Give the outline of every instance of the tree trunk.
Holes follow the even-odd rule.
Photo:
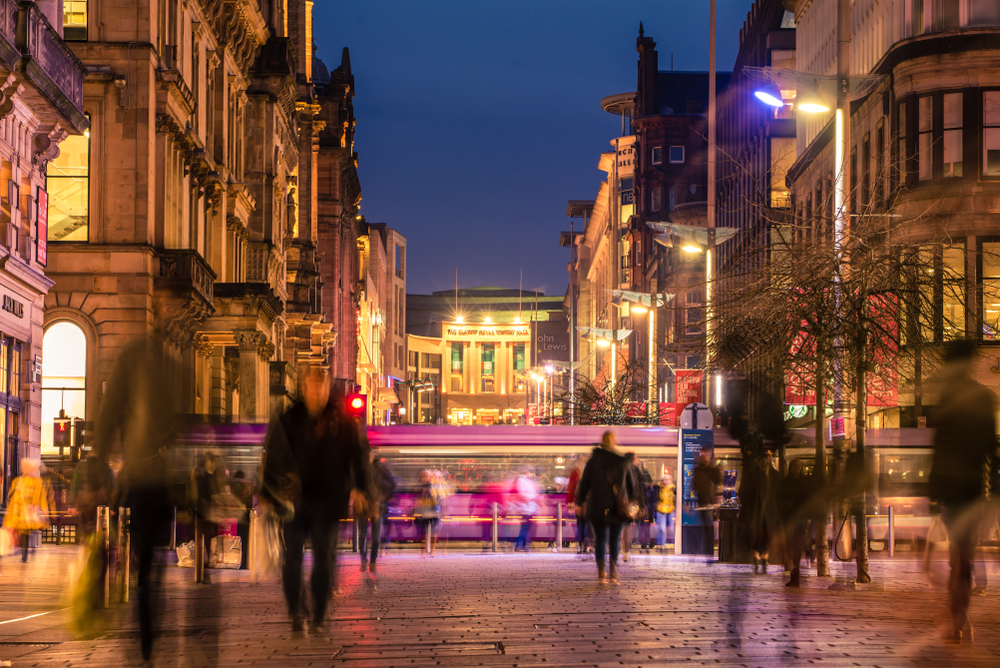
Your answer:
[[[864,455],[865,451],[866,419],[866,403],[865,368],[863,363],[859,363],[856,375],[855,428],[858,453],[865,461],[862,486],[860,507],[855,514],[857,526],[857,542],[856,546],[857,568],[856,582],[861,583],[868,583],[872,580],[869,573],[868,536],[866,519],[868,487],[868,472],[867,459]]]
[[[817,505],[814,521],[816,540],[816,555],[817,575],[822,577],[830,575],[829,566],[828,524],[829,504],[825,499],[826,487],[826,476],[825,411],[826,407],[825,388],[825,379],[822,369],[822,365],[817,358],[816,373],[816,418],[814,475],[817,489],[823,501]]]

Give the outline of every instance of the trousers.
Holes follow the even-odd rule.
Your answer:
[[[381,533],[384,516],[383,512],[378,518],[373,520],[367,517],[355,517],[355,525],[357,530],[358,542],[358,549],[362,563],[368,559],[367,554],[368,543],[367,541],[368,527],[371,526],[372,539],[370,544],[371,550],[370,563],[375,564],[379,552],[381,539]]]
[[[331,591],[336,558],[337,534],[340,519],[333,513],[316,509],[300,509],[292,520],[284,525],[285,559],[282,571],[284,595],[290,616],[294,618],[305,613],[302,597],[303,576],[302,571],[304,547],[307,535],[312,541],[314,560],[310,583],[313,602],[312,617],[314,622],[323,623]]]

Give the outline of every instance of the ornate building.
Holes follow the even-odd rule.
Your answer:
[[[63,20],[74,52],[87,68],[82,105],[93,127],[88,140],[63,167],[77,187],[49,234],[53,287],[46,299],[45,331],[62,323],[85,344],[85,369],[75,381],[80,399],[75,416],[94,417],[101,399],[102,383],[120,349],[133,338],[162,333],[183,398],[182,412],[248,421],[264,420],[294,391],[296,365],[325,363],[335,336],[322,311],[318,190],[321,135],[327,124],[313,85],[312,1],[150,0],[127,12],[109,0],[95,0],[68,6]],[[46,417],[60,406],[45,406]]]

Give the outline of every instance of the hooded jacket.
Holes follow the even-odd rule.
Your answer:
[[[594,449],[578,484],[576,497],[579,504],[584,505],[586,518],[591,522],[597,524],[618,524],[622,523],[617,514],[617,502],[615,487],[620,485],[624,476],[628,498],[643,507],[644,502],[637,475],[625,475],[625,468],[628,464],[626,457],[599,447]]]

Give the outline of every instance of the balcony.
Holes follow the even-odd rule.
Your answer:
[[[210,309],[213,305],[215,273],[197,251],[185,249],[157,250],[158,268],[155,280],[155,286],[182,294],[192,293],[201,298]]]
[[[83,92],[85,68],[62,39],[35,2],[19,2],[15,0],[0,0],[0,70],[15,75],[18,83],[22,85],[19,96],[43,123],[58,123],[68,130],[80,134],[90,126],[83,111]]]

